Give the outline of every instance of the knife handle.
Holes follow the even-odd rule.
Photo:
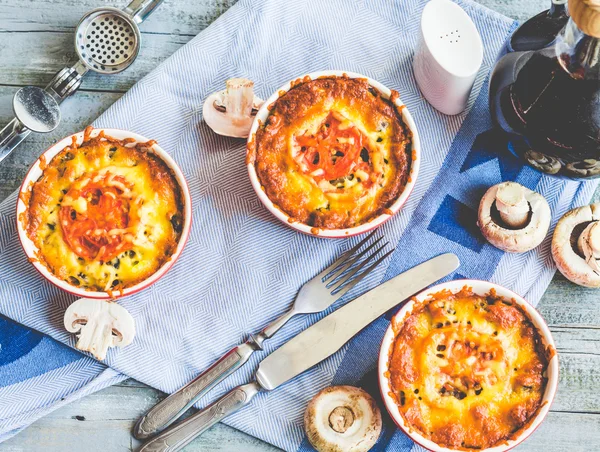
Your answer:
[[[248,361],[255,349],[253,343],[249,341],[232,349],[222,357],[203,373],[176,392],[170,395],[152,408],[136,423],[133,433],[136,439],[146,439],[164,429],[175,421],[212,388]]]
[[[235,388],[212,404],[179,423],[167,429],[156,437],[145,443],[138,452],[175,452],[180,450],[219,421],[247,405],[256,394],[262,390],[258,383],[253,382]]]

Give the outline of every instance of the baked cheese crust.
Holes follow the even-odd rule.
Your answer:
[[[539,333],[526,314],[515,302],[498,298],[493,291],[485,297],[474,295],[466,286],[460,293],[441,292],[428,300],[395,328],[396,336],[389,362],[391,392],[407,425],[439,445],[453,449],[485,449],[514,438],[535,416],[541,405],[547,381],[544,375],[550,356],[544,349]]]
[[[402,192],[408,180],[412,161],[411,133],[403,121],[401,113],[392,101],[399,95],[393,91],[391,100],[386,99],[364,79],[354,79],[343,76],[297,81],[292,88],[270,106],[270,114],[248,145],[249,161],[254,161],[259,180],[267,195],[276,206],[290,216],[290,221],[297,221],[316,228],[331,229],[356,227],[386,212]]]
[[[158,156],[147,150],[154,142],[135,144],[133,139],[119,140],[105,136],[102,131],[95,139],[90,137],[91,129],[85,131],[84,142],[78,146],[75,141],[56,155],[45,167],[39,179],[32,185],[27,209],[22,219],[28,236],[38,248],[36,258],[56,276],[74,286],[88,290],[110,292],[128,288],[146,279],[158,270],[175,252],[183,228],[183,198],[181,189],[172,171]]]

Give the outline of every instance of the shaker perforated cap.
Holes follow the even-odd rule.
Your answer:
[[[571,17],[577,26],[586,34],[600,39],[600,0],[569,0],[568,5],[568,9]]]
[[[464,109],[476,75],[483,61],[483,47],[481,38],[474,23],[464,10],[457,4],[449,0],[432,0],[424,7],[421,19],[421,36],[414,62],[415,77],[424,96],[435,108],[446,114],[456,114]]]

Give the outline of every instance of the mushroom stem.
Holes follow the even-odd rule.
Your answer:
[[[351,427],[354,422],[354,414],[351,409],[345,406],[338,406],[330,413],[329,418],[329,424],[333,430],[339,433],[343,433],[347,431]]]
[[[510,227],[518,229],[526,226],[529,218],[530,207],[528,202],[525,197],[525,192],[522,185],[512,182],[506,182],[499,185],[496,195],[496,207],[503,222]]]
[[[600,273],[600,222],[596,220],[590,223],[583,231],[580,235],[577,242],[579,250],[584,256],[587,263],[596,273]]]
[[[254,99],[253,87],[254,85],[253,81],[242,78],[234,78],[226,81],[226,88],[227,94],[225,97],[225,103],[226,111],[230,114],[233,119],[247,118],[251,115]]]

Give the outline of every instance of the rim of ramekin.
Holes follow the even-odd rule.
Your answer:
[[[555,343],[547,323],[536,309],[520,295],[500,285],[486,281],[474,279],[457,279],[430,287],[409,300],[393,317],[382,340],[378,361],[378,377],[381,396],[388,412],[396,425],[410,438],[425,449],[435,452],[455,452],[462,449],[450,449],[439,445],[423,436],[415,429],[407,426],[400,412],[397,404],[389,394],[391,387],[389,377],[387,376],[390,352],[394,342],[395,336],[393,329],[394,321],[399,318],[398,326],[405,320],[415,307],[415,300],[420,302],[432,295],[443,290],[457,292],[466,286],[472,287],[475,294],[485,295],[493,288],[499,296],[512,299],[525,310],[540,334],[546,348],[550,347],[554,352],[548,364],[547,371],[548,380],[542,403],[534,419],[529,424],[516,438],[498,446],[481,450],[480,452],[505,452],[517,446],[527,439],[541,424],[547,415],[554,400],[557,391],[559,378],[559,366]]]
[[[401,108],[402,118],[412,133],[412,152],[414,156],[409,174],[409,180],[400,195],[389,208],[392,213],[383,213],[368,222],[352,228],[336,229],[324,229],[316,228],[294,220],[273,203],[263,189],[257,175],[254,161],[249,161],[247,165],[249,175],[252,186],[262,203],[275,217],[288,226],[302,233],[314,236],[328,238],[344,238],[365,233],[380,226],[400,211],[412,192],[417,180],[422,156],[419,135],[415,122],[406,105],[397,97],[394,102],[395,107]],[[306,74],[289,81],[273,93],[262,105],[258,111],[251,127],[247,142],[249,147],[254,140],[258,127],[265,122],[270,112],[268,107],[280,97],[291,89],[293,83],[299,80],[306,80],[307,76],[311,81],[320,77],[334,76],[366,79],[370,85],[378,90],[385,98],[389,99],[392,91],[381,83],[367,76],[355,72],[338,70],[326,70]]]
[[[184,226],[176,249],[167,262],[149,277],[135,285],[120,291],[116,291],[111,294],[101,291],[89,291],[72,285],[56,276],[44,265],[37,259],[35,253],[38,249],[28,236],[23,228],[19,216],[28,208],[23,201],[23,194],[30,190],[33,183],[38,180],[42,173],[40,166],[42,159],[47,163],[68,145],[72,144],[73,137],[77,137],[77,142],[81,145],[84,135],[84,130],[66,137],[47,148],[29,169],[20,187],[16,208],[16,219],[18,236],[22,247],[28,259],[39,273],[54,285],[71,294],[81,297],[96,299],[114,299],[135,294],[155,283],[170,270],[184,249],[190,234],[192,219],[192,210],[190,190],[184,175],[180,168],[170,155],[156,143],[149,149],[164,161],[173,172],[181,188],[184,202]],[[138,143],[150,142],[148,138],[133,132],[121,129],[111,128],[94,128],[90,136],[95,137],[102,131],[109,137],[118,139],[133,138]]]

